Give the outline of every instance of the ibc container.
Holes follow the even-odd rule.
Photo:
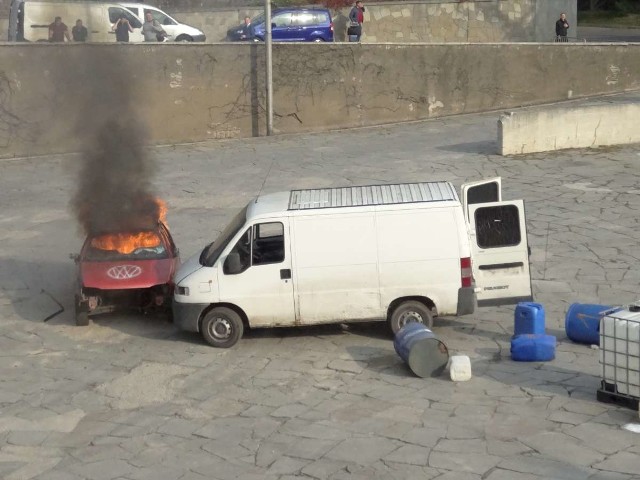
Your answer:
[[[514,336],[511,341],[511,356],[514,361],[534,362],[535,361],[549,361],[555,359],[556,341],[556,337],[551,335],[529,334]]]
[[[527,302],[521,302],[517,304],[514,315],[514,336],[528,334],[545,334],[545,311],[543,305],[539,303]]]
[[[441,375],[447,365],[449,358],[448,350],[445,344],[435,337],[432,331],[421,323],[412,322],[406,324],[402,329],[397,332],[394,341],[394,347],[397,353],[416,375],[420,377],[433,377]]]
[[[640,311],[632,311],[628,309],[620,309],[602,317],[600,325],[600,362],[602,366],[602,377],[605,382],[615,386],[614,390],[619,394],[631,396],[636,398],[640,397]]]
[[[568,338],[577,343],[596,345],[599,344],[599,331],[600,321],[603,315],[610,313],[619,309],[619,307],[595,304],[586,304],[574,303],[568,308],[565,319],[565,330]]]

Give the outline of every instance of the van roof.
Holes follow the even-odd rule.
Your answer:
[[[247,214],[247,219],[264,215],[290,211],[351,207],[451,201],[456,202],[460,200],[451,182],[439,181],[437,182],[428,182],[362,186],[335,188],[293,190],[289,192],[281,192],[259,196],[250,204]]]

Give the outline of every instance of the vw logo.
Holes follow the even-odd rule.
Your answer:
[[[138,266],[132,265],[121,265],[112,267],[107,271],[107,275],[113,279],[118,280],[124,280],[134,278],[138,276],[142,273],[142,269]]]

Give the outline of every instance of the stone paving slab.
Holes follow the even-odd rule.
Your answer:
[[[412,124],[315,135],[286,136],[152,149],[159,169],[154,184],[169,206],[168,222],[185,258],[201,249],[252,196],[283,189],[423,180],[450,180],[457,186],[468,180],[502,175],[505,198],[525,198],[535,298],[545,305],[548,330],[559,337],[556,360],[544,364],[511,362],[508,343],[513,330],[513,307],[483,308],[468,317],[436,319],[435,331],[453,352],[471,356],[474,377],[468,382],[455,383],[446,378],[416,379],[396,355],[386,325],[370,324],[250,331],[233,350],[212,350],[198,336],[179,331],[161,317],[112,314],[98,318],[87,328],[76,327],[71,314],[75,273],[67,254],[79,251],[82,240],[68,206],[78,159],[75,155],[0,161],[0,223],[4,231],[0,262],[0,478],[45,480],[114,479],[373,479],[640,479],[640,436],[621,429],[622,424],[639,421],[637,412],[594,400],[600,372],[597,349],[571,343],[564,334],[564,315],[571,302],[623,304],[639,298],[640,149],[636,146],[508,157],[495,156],[496,115],[474,115]],[[65,311],[43,323],[58,301]]]

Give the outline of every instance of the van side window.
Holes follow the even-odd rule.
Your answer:
[[[513,246],[520,244],[521,236],[518,207],[511,205],[503,205],[501,206],[479,208],[475,213],[475,223],[476,227],[477,243],[480,248],[491,248]]]
[[[239,257],[240,265],[240,270],[234,273],[240,273],[248,269],[251,264],[251,229],[248,229],[240,238],[236,244],[231,251],[230,254],[237,253]]]
[[[176,25],[177,23],[175,22],[169,17],[163,13],[156,10],[146,9],[144,10],[145,14],[145,18],[147,13],[151,13],[154,20],[155,20],[161,25]]]
[[[270,264],[283,262],[285,257],[284,236],[284,231],[283,224],[279,222],[258,224],[253,227],[254,230],[252,252],[252,265],[258,265]]]
[[[291,25],[292,21],[292,13],[288,12],[276,15],[272,18],[272,23],[277,27],[288,27]]]
[[[499,201],[499,188],[497,182],[492,182],[470,187],[467,194],[467,203],[471,204],[497,202]]]

